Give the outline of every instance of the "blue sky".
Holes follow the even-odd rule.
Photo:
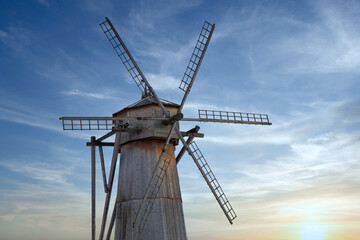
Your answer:
[[[91,0],[72,1],[31,0],[27,1],[1,1],[0,18],[0,124],[1,137],[0,178],[0,239],[88,239],[90,234],[90,150],[84,145],[91,135],[101,136],[102,132],[63,132],[58,116],[107,116],[140,99],[140,93],[106,39],[98,24],[109,17],[144,73],[161,98],[179,103],[183,93],[178,87],[204,20],[217,24],[199,73],[183,111],[186,117],[196,117],[198,109],[268,113],[273,125],[269,127],[207,123],[199,125],[206,138],[196,140],[232,204],[238,216],[231,227],[228,223],[191,159],[187,156],[178,164],[188,239],[291,239],[314,240],[356,239],[360,234],[360,166],[359,162],[360,70],[360,3],[355,1],[105,1],[101,3]],[[98,177],[98,217],[103,204],[102,181]],[[181,123],[183,131],[192,128],[194,123]],[[106,151],[107,167],[111,153]]]

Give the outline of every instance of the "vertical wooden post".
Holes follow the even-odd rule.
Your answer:
[[[96,172],[95,163],[95,136],[91,136],[91,143],[92,141],[93,145],[91,145],[91,218],[92,224],[92,240],[95,240],[96,229],[95,216],[95,205],[96,207],[95,200],[96,191],[95,186],[95,176]]]

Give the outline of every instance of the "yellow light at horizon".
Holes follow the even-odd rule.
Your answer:
[[[303,223],[305,224],[301,224],[301,228],[300,230],[301,236],[301,240],[323,240],[324,238],[324,236],[325,226],[320,224],[314,223]]]

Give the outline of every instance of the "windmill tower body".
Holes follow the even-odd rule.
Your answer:
[[[151,212],[148,218],[145,228],[141,231],[131,226],[135,218],[136,211],[140,206],[148,184],[154,171],[169,131],[169,127],[158,121],[148,120],[146,121],[132,121],[129,127],[134,128],[138,127],[144,129],[141,133],[131,132],[125,132],[121,134],[120,145],[121,143],[121,153],[119,173],[119,179],[116,204],[115,233],[115,240],[121,240],[152,239],[156,240],[161,239],[186,239],[186,234],[179,181],[173,149],[171,151],[170,163]],[[113,117],[125,118],[126,117],[162,117],[162,111],[152,99],[150,96],[137,102],[114,114]],[[166,110],[172,115],[176,114],[179,105],[162,100]],[[172,145],[177,145],[178,139],[174,133],[171,140]]]

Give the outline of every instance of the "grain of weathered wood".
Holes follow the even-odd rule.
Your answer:
[[[142,140],[138,141],[133,141],[121,146],[122,151],[120,163],[118,192],[117,203],[117,211],[115,233],[115,239],[130,240],[144,239],[155,240],[181,240],[186,239],[186,233],[182,205],[181,195],[178,175],[176,165],[175,158],[172,159],[166,175],[144,230],[140,233],[137,228],[132,228],[132,223],[135,219],[136,211],[140,206],[142,199],[144,195],[164,143],[164,141],[158,140]]]

